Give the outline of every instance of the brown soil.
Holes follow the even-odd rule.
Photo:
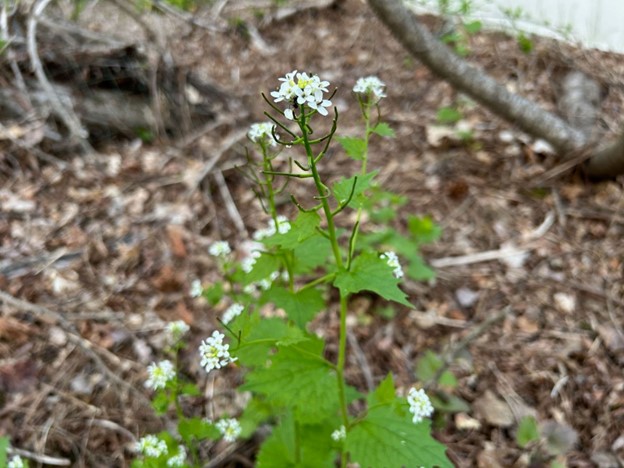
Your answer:
[[[338,88],[334,101],[341,111],[339,133],[351,134],[358,130],[358,110],[349,91],[359,76],[377,75],[387,84],[388,98],[381,102],[382,117],[397,131],[395,139],[373,140],[370,166],[379,169],[385,185],[410,200],[402,210],[403,221],[408,214],[428,214],[444,228],[442,238],[422,252],[431,265],[444,265],[443,260],[513,246],[527,253],[515,266],[505,256],[479,262],[472,256],[464,263],[437,267],[437,279],[429,284],[406,282],[413,310],[399,309],[391,320],[375,313],[377,301],[358,297],[353,305],[353,333],[376,383],[392,371],[401,387],[415,383],[414,362],[426,349],[445,355],[487,320],[505,310],[505,316],[465,343],[450,368],[460,380],[455,393],[472,409],[462,414],[448,416],[435,435],[448,446],[448,455],[458,467],[546,466],[536,447],[521,449],[515,441],[517,422],[524,414],[553,429],[551,438],[571,442],[559,460],[569,467],[620,467],[624,458],[624,193],[621,180],[590,183],[577,172],[532,185],[556,160],[538,150],[532,140],[460,96],[406,54],[360,0],[347,0],[329,9],[306,9],[286,20],[264,24],[245,9],[270,51],[232,27],[225,33],[197,31],[172,45],[176,59],[191,64],[232,95],[238,96],[253,116],[222,125],[183,150],[161,143],[147,146],[125,141],[111,144],[92,162],[66,155],[67,166],[43,163],[35,155],[18,161],[9,154],[0,157],[0,433],[11,437],[13,447],[71,460],[72,466],[125,466],[130,461],[133,438],[166,427],[168,419],[155,417],[147,405],[144,368],[159,357],[164,321],[182,319],[193,326],[189,350],[217,326],[216,318],[222,312],[188,296],[190,282],[199,277],[205,283],[216,280],[214,265],[207,251],[208,244],[226,238],[234,246],[267,221],[254,200],[249,183],[234,167],[245,155],[238,143],[224,152],[216,167],[199,187],[191,182],[234,133],[263,118],[264,104],[258,95],[276,87],[278,77],[296,68],[316,73]],[[473,38],[470,60],[521,93],[552,109],[560,75],[573,61],[605,85],[602,126],[615,130],[623,103],[621,57],[536,41],[536,51],[522,55],[512,38],[500,34],[480,34]],[[241,379],[235,367],[206,380],[192,351],[181,356],[188,377],[197,378],[205,396],[187,402],[188,410],[210,414],[215,407],[239,411],[242,405],[231,385]],[[459,102],[474,138],[467,142],[451,137],[432,142],[438,108]],[[234,445],[234,451],[218,444],[210,449],[217,462],[210,466],[251,466],[258,439]],[[237,228],[217,183],[219,173],[224,179],[245,227]],[[324,169],[331,174],[348,174],[350,164],[337,149]],[[361,362],[351,360],[349,382],[365,389]],[[336,336],[338,322],[331,310],[316,325],[326,327],[329,339]],[[294,214],[293,206],[284,203],[284,212]]]

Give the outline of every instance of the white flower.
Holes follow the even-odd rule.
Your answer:
[[[434,410],[430,400],[423,389],[416,390],[415,388],[411,388],[408,393],[407,400],[410,406],[409,410],[413,415],[412,421],[416,424],[421,422],[425,417],[429,417],[433,414]]]
[[[215,424],[216,428],[220,431],[223,437],[226,442],[233,442],[237,439],[241,432],[241,427],[239,422],[235,419],[221,419]]]
[[[243,292],[246,294],[253,295],[257,292],[256,284],[254,283],[252,283],[247,285],[243,288]]]
[[[147,435],[139,440],[136,445],[136,450],[146,456],[150,457],[157,458],[163,455],[167,454],[168,450],[165,441],[161,440],[155,435]]]
[[[223,344],[224,335],[218,331],[214,331],[211,337],[204,340],[199,347],[199,351],[201,359],[200,365],[205,368],[207,373],[214,369],[219,369],[236,360],[236,358],[232,358],[229,352],[229,344]]]
[[[26,468],[27,465],[19,455],[16,455],[11,458],[7,465],[7,468]]]
[[[172,381],[176,375],[174,365],[168,360],[163,360],[157,364],[155,363],[150,364],[147,369],[149,376],[148,380],[145,382],[145,386],[154,390],[165,388],[168,382]]]
[[[334,441],[338,442],[345,439],[346,437],[346,429],[344,425],[343,424],[340,428],[332,432],[331,437]]]
[[[269,142],[267,143],[272,147],[277,145],[277,142],[274,137],[272,132],[274,124],[269,122],[264,122],[262,123],[255,123],[251,125],[247,135],[251,141],[260,144]]]
[[[201,296],[203,291],[202,285],[200,280],[199,279],[195,279],[191,284],[190,292],[190,296],[195,298]]]
[[[376,102],[382,98],[387,97],[384,91],[385,85],[377,76],[367,76],[369,77],[359,78],[356,83],[353,89],[354,92],[359,93],[366,95],[374,95]]]
[[[380,255],[381,258],[386,259],[388,266],[394,269],[393,274],[397,279],[402,278],[404,275],[403,271],[398,258],[395,252],[391,251],[387,251]]]
[[[224,324],[228,324],[230,322],[236,317],[240,315],[244,309],[243,305],[238,303],[234,303],[236,304],[233,304],[225,311],[223,315],[222,320]]]
[[[252,271],[254,266],[256,262],[256,257],[252,256],[248,256],[250,257],[245,257],[241,262],[241,268],[245,273],[249,273]]]
[[[189,331],[190,327],[182,320],[177,320],[179,321],[169,322],[166,327],[166,331],[168,336],[169,343],[176,343],[183,336]]]
[[[323,93],[328,91],[329,81],[323,81],[316,75],[309,75],[306,73],[298,73],[296,69],[295,71],[288,73],[282,78],[278,78],[282,83],[278,91],[270,92],[276,103],[285,101],[292,105],[296,104],[300,106],[304,105],[315,110],[322,115],[328,115],[327,107],[332,105],[331,101],[324,99]],[[285,117],[290,120],[294,119],[293,108],[287,108],[284,113]]]
[[[186,450],[184,446],[180,445],[179,444],[177,454],[169,458],[167,462],[167,466],[172,467],[181,467],[185,464],[187,456]]]
[[[225,257],[231,253],[231,249],[227,241],[215,241],[209,248],[209,253],[214,256],[219,257]]]
[[[291,225],[287,218],[281,215],[277,217],[277,224],[275,219],[271,219],[269,220],[267,228],[256,231],[253,235],[254,240],[258,241],[267,237],[272,236],[277,233],[281,234],[285,234],[290,231]]]

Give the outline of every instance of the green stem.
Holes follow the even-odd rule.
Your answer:
[[[341,413],[344,427],[348,432],[349,426],[348,411],[347,406],[345,386],[344,372],[346,360],[346,352],[347,332],[346,327],[347,305],[348,295],[343,295],[341,292],[340,297],[340,333],[339,340],[338,359],[336,369]],[[341,467],[345,468],[347,459],[346,453],[343,448],[341,455]]]

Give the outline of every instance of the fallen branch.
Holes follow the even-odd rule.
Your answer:
[[[547,140],[565,158],[575,157],[582,151],[592,145],[596,147],[590,150],[591,158],[585,167],[589,176],[599,178],[613,176],[624,172],[624,133],[613,142],[598,145],[582,131],[575,128],[556,115],[541,108],[537,104],[511,92],[482,70],[473,66],[455,54],[431,34],[404,5],[401,0],[367,0],[370,6],[399,42],[416,58],[428,67],[434,74],[448,82],[457,90],[466,94],[499,116],[533,136]]]

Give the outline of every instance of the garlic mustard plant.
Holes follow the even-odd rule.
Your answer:
[[[226,241],[217,241],[208,248],[222,279],[208,285],[193,284],[193,293],[225,313],[213,317],[214,327],[198,347],[196,360],[203,380],[234,376],[247,404],[234,415],[230,404],[226,411],[216,402],[210,402],[211,420],[202,415],[187,416],[183,398],[207,394],[180,374],[178,357],[189,329],[173,321],[166,329],[168,343],[176,343],[165,350],[169,359],[148,366],[146,386],[153,390],[153,404],[158,414],[175,413],[178,423],[175,431],[146,436],[136,445],[139,455],[134,466],[202,466],[221,444],[202,444],[207,440],[220,440],[232,444],[251,437],[261,425],[270,429],[256,454],[256,467],[329,467],[364,466],[373,468],[411,466],[452,468],[444,446],[431,437],[431,420],[434,409],[424,390],[411,389],[406,397],[398,396],[391,373],[379,380],[376,389],[366,394],[347,382],[347,316],[354,295],[373,294],[392,303],[413,307],[400,286],[405,279],[419,280],[433,277],[418,252],[419,245],[436,240],[441,231],[428,217],[407,216],[406,235],[390,227],[405,198],[383,189],[377,180],[378,170],[369,168],[369,142],[373,137],[394,138],[394,131],[381,118],[381,107],[387,87],[378,77],[371,76],[356,80],[352,90],[363,120],[363,134],[337,136],[339,115],[332,102],[331,84],[314,73],[293,71],[278,79],[273,90],[263,97],[268,106],[267,121],[251,125],[247,134],[252,149],[247,152],[247,166],[239,168],[251,182],[266,217],[251,238],[233,249]],[[331,360],[326,352],[327,342],[308,326],[320,314],[337,314],[338,334]],[[354,172],[335,177],[326,172],[326,156],[336,140],[353,163]],[[301,180],[310,184],[298,196],[289,189]],[[288,197],[292,203],[286,213],[278,209]]]

